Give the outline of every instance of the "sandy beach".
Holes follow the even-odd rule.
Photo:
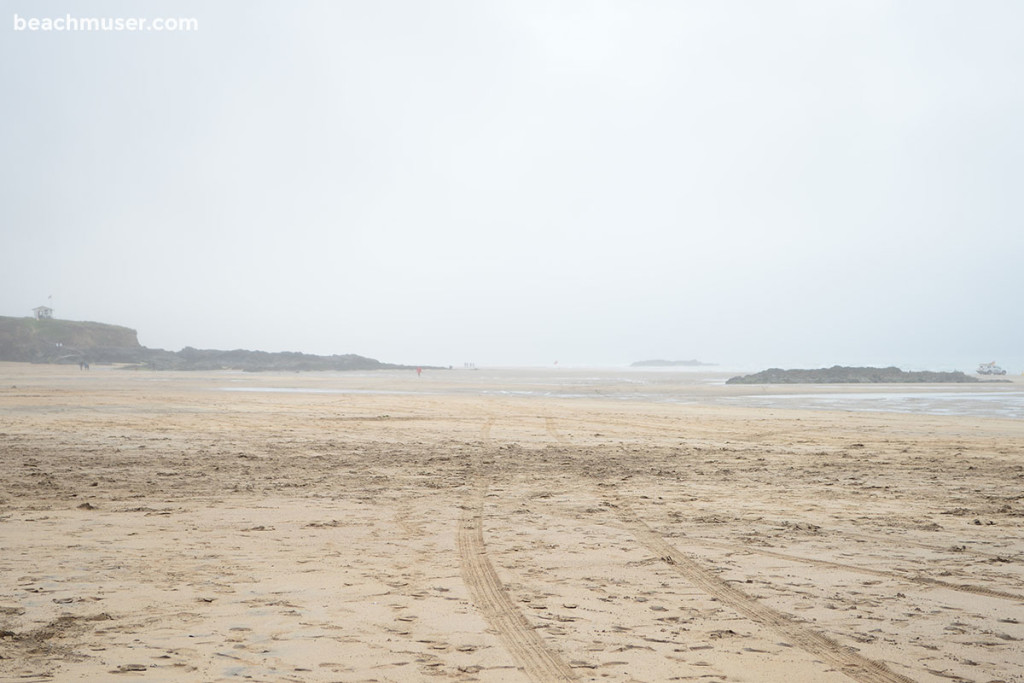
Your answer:
[[[1024,419],[821,409],[756,398],[765,388],[723,386],[721,373],[454,371],[301,374],[177,373],[0,363],[0,680],[7,681],[749,681],[1024,681]],[[1013,384],[911,389],[915,391],[1020,392],[1020,377]],[[904,387],[789,388],[781,393],[909,391]]]

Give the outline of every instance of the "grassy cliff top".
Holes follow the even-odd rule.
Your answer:
[[[235,369],[249,371],[315,371],[366,370],[409,367],[385,363],[353,354],[322,356],[291,352],[272,353],[239,349],[229,351],[196,349],[189,347],[176,352],[143,347],[139,344],[136,331],[125,327],[101,323],[50,319],[0,317],[0,361],[47,363],[123,363],[156,370],[206,370]]]
[[[108,348],[141,349],[136,331],[125,327],[96,322],[74,321],[54,319],[17,318],[0,316],[0,360],[39,362],[70,362],[92,350]]]

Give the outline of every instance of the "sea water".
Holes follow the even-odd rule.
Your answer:
[[[752,407],[832,410],[862,412],[889,412],[1024,419],[1024,391],[961,392],[957,391],[920,391],[910,392],[895,391],[891,392],[848,392],[777,394],[768,393],[755,396],[720,397],[715,402]]]
[[[409,371],[379,371],[375,373],[307,373],[305,378],[318,377],[314,386],[304,386],[305,382],[273,382],[274,386],[257,383],[220,387],[224,391],[286,393],[398,395],[471,395],[527,398],[612,400],[686,404],[730,405],[760,408],[824,410],[863,412],[888,412],[1024,419],[1024,393],[1019,384],[955,385],[916,385],[912,388],[899,384],[876,385],[725,385],[728,372],[659,372],[612,369],[569,370],[542,368],[509,368],[477,371],[428,370],[420,377]]]

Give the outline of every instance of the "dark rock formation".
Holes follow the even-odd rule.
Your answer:
[[[948,383],[979,382],[978,378],[959,372],[941,372],[919,371],[906,372],[896,367],[877,368],[871,367],[847,367],[838,365],[830,368],[818,369],[791,369],[787,370],[774,368],[750,375],[735,377],[728,380],[726,384],[795,384],[818,383],[828,384],[853,383]]]
[[[141,368],[160,370],[210,370],[231,369],[249,371],[265,371],[364,370],[414,367],[389,364],[353,354],[322,356],[292,352],[273,353],[243,350],[203,350],[187,347],[178,352],[146,348],[139,344],[136,330],[102,323],[45,319],[0,317],[0,361],[77,364],[82,362],[131,364]]]

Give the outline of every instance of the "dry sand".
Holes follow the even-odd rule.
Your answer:
[[[741,408],[705,402],[738,389],[707,385],[699,374],[645,374],[648,392],[690,396],[690,404],[598,398],[634,390],[636,374],[608,383],[578,375],[573,400],[504,393],[543,388],[536,374],[449,372],[313,375],[180,374],[1,364],[0,386],[0,680],[511,681],[1023,681],[1024,677],[1024,420]],[[310,388],[304,393],[217,390],[274,387]]]

